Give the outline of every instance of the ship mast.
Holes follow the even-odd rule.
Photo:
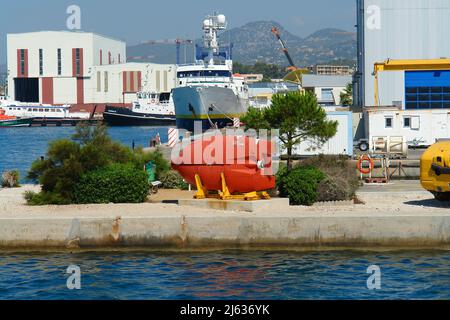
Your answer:
[[[204,36],[203,34],[204,47],[209,50],[208,61],[209,65],[214,65],[214,55],[217,55],[219,52],[219,45],[217,33],[220,30],[225,30],[227,26],[226,17],[222,14],[213,13],[213,15],[207,16],[203,22]]]

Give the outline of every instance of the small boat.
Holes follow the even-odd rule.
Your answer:
[[[20,118],[13,116],[8,116],[4,114],[4,110],[0,108],[0,127],[26,127],[30,126],[33,120],[33,118]]]
[[[272,156],[275,150],[271,141],[261,140],[246,136],[232,136],[215,135],[208,138],[195,139],[186,146],[181,146],[178,156],[172,159],[172,168],[178,171],[189,184],[196,185],[199,191],[196,198],[203,198],[208,191],[220,191],[228,193],[228,198],[241,194],[248,194],[266,191],[275,188],[275,179],[272,168]],[[226,185],[226,191],[223,190]]]
[[[176,121],[175,114],[175,110],[172,98],[171,93],[138,92],[137,97],[137,101],[133,101],[131,109],[122,107],[106,106],[103,116],[105,122],[111,126],[168,126],[175,125]]]

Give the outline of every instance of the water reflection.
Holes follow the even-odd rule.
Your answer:
[[[450,299],[450,256],[448,251],[424,251],[371,253],[342,251],[326,252],[299,252],[228,251],[224,252],[195,253],[117,252],[92,253],[0,254],[0,299],[7,299]],[[379,265],[382,272],[382,291],[369,291],[366,286],[366,268],[373,263]],[[71,264],[80,265],[82,273],[82,290],[69,291],[66,287],[66,267]]]

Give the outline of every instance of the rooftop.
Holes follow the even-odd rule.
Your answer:
[[[124,40],[115,38],[108,36],[107,36],[93,32],[89,32],[74,30],[76,31],[64,30],[40,30],[42,31],[37,31],[18,33],[8,33],[7,36],[17,36],[34,34],[51,33],[66,34],[75,35],[73,34],[80,35],[89,35],[96,36],[116,41],[125,42]]]
[[[302,81],[303,87],[309,88],[314,87],[345,87],[347,84],[352,82],[352,75],[323,75],[307,74],[302,75]]]

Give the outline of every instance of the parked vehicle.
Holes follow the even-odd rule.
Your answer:
[[[438,201],[450,201],[450,140],[443,140],[434,144],[423,153],[421,159],[420,177],[422,186],[433,194]]]

